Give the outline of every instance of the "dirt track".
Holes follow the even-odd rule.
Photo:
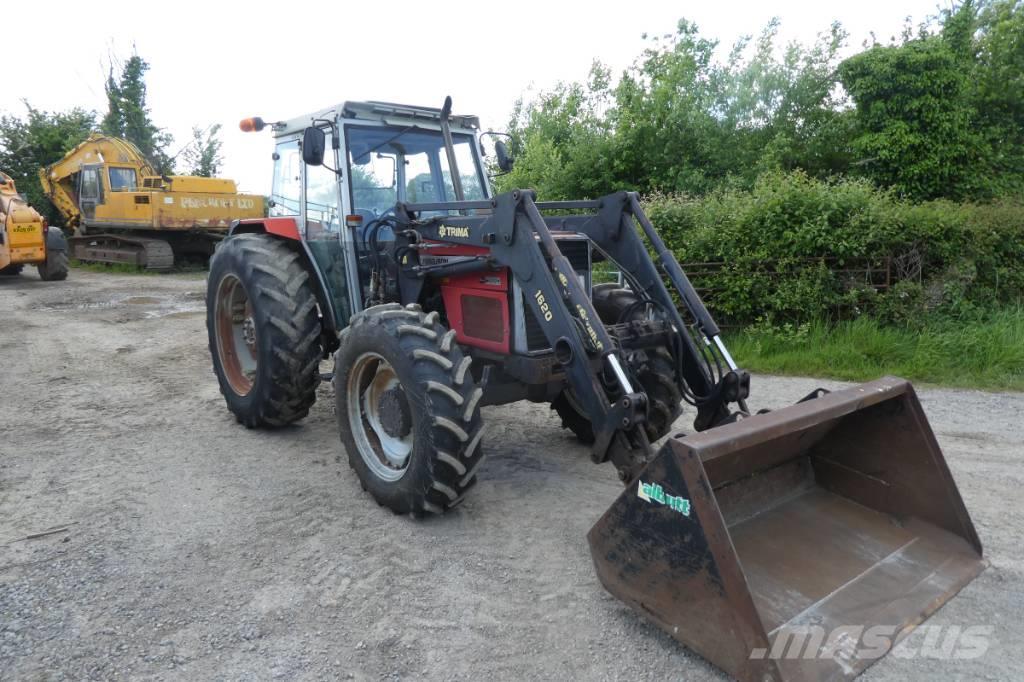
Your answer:
[[[343,458],[326,385],[309,419],[277,432],[246,431],[226,412],[211,371],[206,344],[202,275],[126,276],[73,271],[64,283],[41,283],[32,273],[0,283],[0,679],[145,677],[170,679],[271,678],[523,678],[722,679],[721,674],[603,592],[594,575],[584,534],[621,488],[610,466],[596,467],[542,405],[487,408],[487,457],[467,501],[445,517],[418,522],[392,515],[364,494]],[[921,396],[991,561],[989,569],[930,620],[928,624],[993,625],[991,648],[979,659],[955,661],[887,656],[864,679],[1021,679],[1019,657],[1024,648],[1024,422],[1024,395],[924,389]],[[838,386],[834,381],[756,377],[756,407],[782,407],[819,385]],[[68,531],[19,541],[31,533],[63,527]]]

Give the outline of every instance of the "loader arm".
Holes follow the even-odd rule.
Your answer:
[[[629,272],[637,290],[668,315],[669,332],[677,338],[681,352],[679,378],[695,398],[698,414],[695,426],[699,431],[729,418],[728,404],[746,399],[750,378],[728,360],[729,369],[717,377],[701,354],[635,227],[636,222],[649,235],[655,234],[633,193],[618,193],[596,201],[535,203],[533,191],[515,190],[490,200],[423,204],[399,204],[396,209],[400,229],[395,251],[414,255],[428,243],[445,242],[489,248],[491,257],[476,264],[455,264],[450,272],[507,267],[517,280],[572,388],[595,431],[592,458],[599,463],[611,459],[624,480],[631,480],[647,460],[651,451],[643,429],[648,397],[636,388],[627,374],[621,348],[606,330],[568,260],[559,252],[548,223],[582,233]],[[701,335],[717,337],[718,329],[670,252],[658,241],[651,240],[674,289],[694,320]],[[418,265],[418,257],[407,257],[398,276],[403,300],[416,300],[426,275],[441,276],[451,273],[443,267]],[[465,212],[493,210],[490,216],[451,215],[418,220],[421,211]],[[591,211],[586,215],[545,217],[540,209]]]

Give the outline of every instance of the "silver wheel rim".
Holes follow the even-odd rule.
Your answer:
[[[364,462],[377,477],[390,482],[399,480],[407,471],[414,440],[412,427],[405,435],[399,436],[388,433],[382,420],[381,401],[387,392],[402,388],[394,369],[382,356],[368,351],[357,358],[349,375],[347,389],[347,409],[350,428],[360,455]]]

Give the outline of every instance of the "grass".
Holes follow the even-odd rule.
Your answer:
[[[134,275],[157,276],[165,274],[181,274],[194,275],[204,278],[206,270],[203,266],[189,264],[178,266],[168,270],[147,270],[134,265],[121,263],[103,263],[83,262],[76,259],[70,259],[70,267],[84,271],[108,274],[121,274]]]
[[[867,381],[889,373],[915,381],[953,387],[1024,391],[1024,308],[993,312],[981,321],[930,320],[920,329],[888,327],[866,318],[834,325],[818,323],[784,331],[754,327],[729,339],[730,350],[743,366],[753,371],[772,374],[814,376],[853,381]]]

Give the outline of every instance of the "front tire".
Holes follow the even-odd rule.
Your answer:
[[[66,251],[48,250],[45,261],[37,265],[37,269],[40,279],[44,281],[61,281],[66,279],[68,275],[69,263],[68,255]]]
[[[631,367],[648,398],[647,420],[645,427],[649,440],[653,442],[666,435],[681,412],[682,395],[674,379],[675,375],[671,354],[664,347],[636,353],[630,360]],[[637,305],[638,298],[631,290],[622,288],[615,284],[597,284],[592,291],[593,303],[596,311],[604,324],[610,325],[628,321],[622,317],[633,318],[644,314],[642,308]],[[563,428],[569,429],[581,443],[592,444],[595,439],[592,424],[577,404],[567,387],[552,403],[552,407],[561,419]]]
[[[308,273],[300,261],[300,255],[279,239],[265,234],[242,234],[225,239],[211,260],[206,303],[208,336],[214,371],[228,407],[239,422],[249,428],[283,426],[304,418],[315,401],[322,355],[320,318]]]
[[[340,438],[363,488],[379,503],[400,514],[440,513],[457,505],[475,482],[477,469],[483,458],[482,440],[483,428],[479,405],[482,394],[470,371],[471,360],[454,341],[455,333],[442,325],[436,312],[424,314],[418,305],[387,304],[370,308],[354,316],[343,334],[336,357],[334,382]]]

